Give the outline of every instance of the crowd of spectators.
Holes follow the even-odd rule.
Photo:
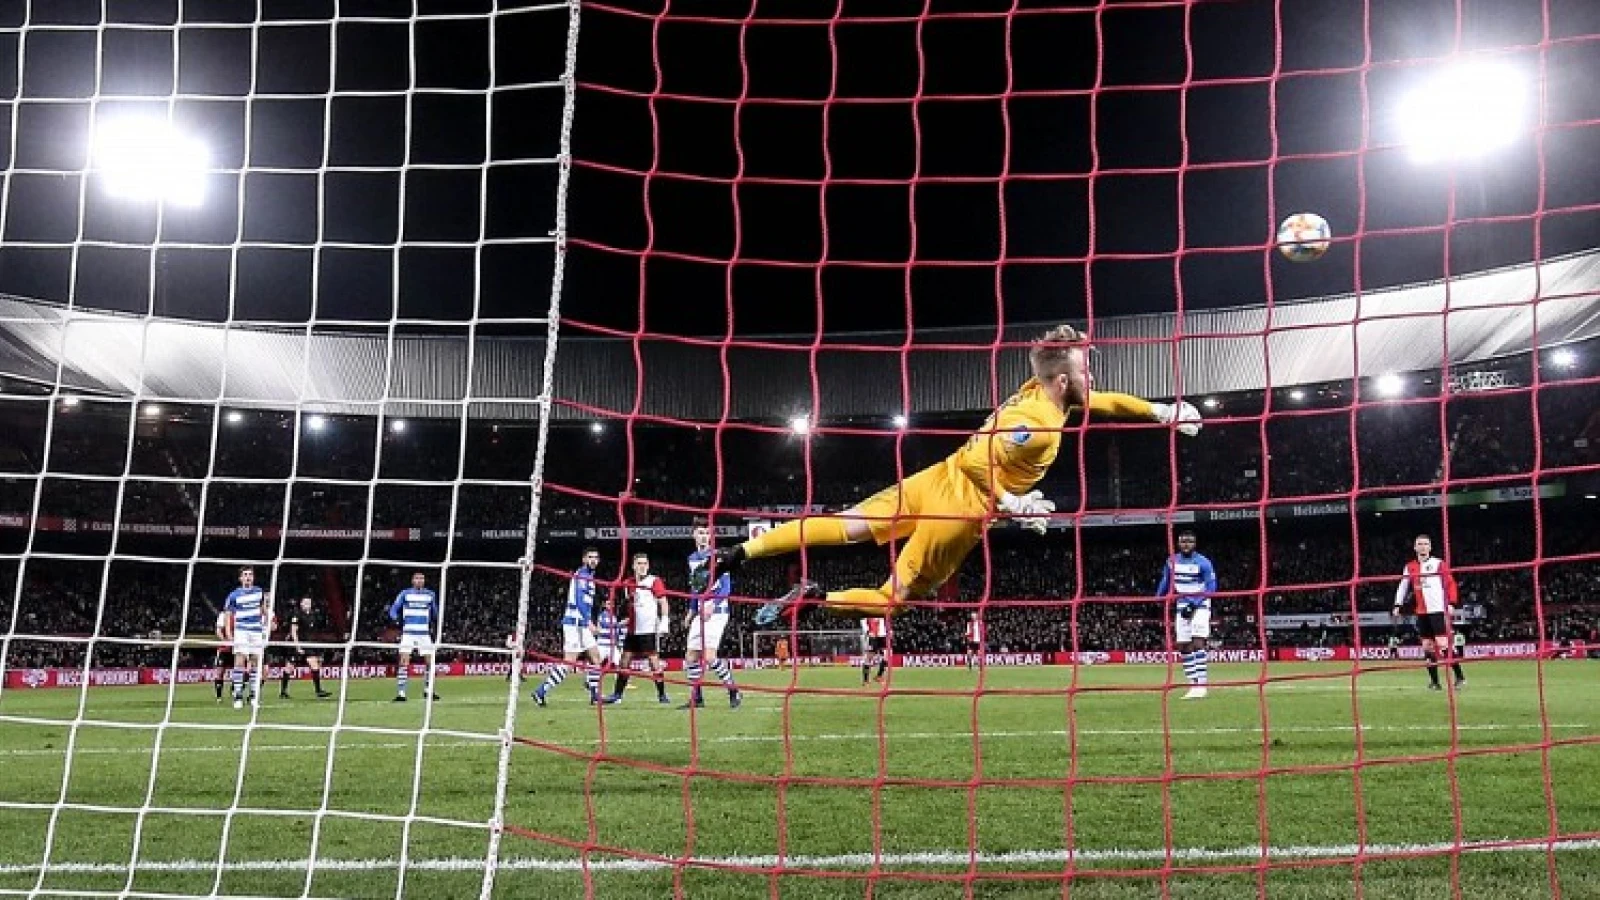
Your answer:
[[[1591,503],[1600,456],[1600,412],[1588,383],[1554,383],[1539,390],[1452,396],[1447,404],[1422,389],[1392,402],[1353,401],[1349,385],[1308,386],[1295,395],[1227,394],[1206,409],[1206,430],[1191,440],[1154,424],[1097,427],[1065,434],[1060,461],[1041,486],[1064,510],[1109,511],[1257,504],[1268,515],[1207,529],[1201,543],[1219,567],[1218,636],[1223,643],[1259,645],[1261,615],[1385,611],[1412,531],[1448,528],[1438,539],[1463,575],[1463,600],[1488,612],[1469,629],[1480,638],[1585,637],[1594,622],[1600,571]],[[338,529],[507,530],[509,543],[529,518],[537,432],[530,424],[394,420],[249,411],[214,422],[212,407],[168,408],[157,414],[106,400],[61,407],[45,430],[41,403],[17,401],[0,406],[0,520],[19,533],[33,510],[55,520],[161,525],[288,526]],[[541,572],[531,581],[529,646],[537,653],[555,653],[555,622],[565,589],[557,571],[572,565],[584,527],[683,523],[709,509],[735,524],[750,510],[781,518],[804,506],[836,510],[947,454],[976,416],[920,420],[906,433],[851,422],[801,438],[778,428],[733,424],[724,428],[568,423],[551,428],[539,512],[541,525],[569,536],[541,542]],[[1014,649],[1146,649],[1166,646],[1168,622],[1150,596],[1172,536],[1158,527],[1061,531],[1039,540],[997,530],[939,599],[896,620],[896,643],[904,650],[955,650],[968,604],[983,600],[992,646]],[[207,636],[234,572],[220,566],[40,558],[0,571],[0,628],[20,636],[100,635],[95,658],[108,662],[149,657],[139,637]],[[409,573],[389,566],[280,566],[278,588],[327,598],[337,607],[335,640],[384,641],[390,636],[382,611]],[[513,568],[456,564],[426,570],[446,588],[445,643],[498,649],[515,620],[522,580]],[[1546,483],[1576,478],[1566,497],[1458,507],[1442,522],[1437,510],[1275,518],[1282,502],[1432,494],[1467,478],[1477,487],[1528,487],[1536,469]],[[868,547],[815,554],[803,574],[828,584],[877,584],[888,572],[884,550]],[[740,575],[739,594],[758,599],[779,594],[801,574],[798,563],[753,565]],[[9,666],[81,658],[82,643],[19,638],[8,646]],[[1271,633],[1273,643],[1324,643],[1350,640],[1343,631],[1309,628]],[[749,648],[752,604],[740,604],[729,639]],[[680,547],[672,547],[657,568],[681,589]],[[802,629],[838,629],[841,622],[814,610],[802,616]],[[682,634],[673,633],[666,652],[681,652]]]

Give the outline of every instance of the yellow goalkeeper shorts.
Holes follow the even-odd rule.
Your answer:
[[[881,545],[905,538],[896,558],[894,577],[884,586],[891,595],[902,589],[910,596],[922,596],[937,588],[957,572],[966,557],[982,538],[987,507],[978,491],[964,476],[953,474],[941,463],[917,473],[903,482],[880,491],[855,506],[851,513],[867,521],[875,541]]]

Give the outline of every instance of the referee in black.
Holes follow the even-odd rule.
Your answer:
[[[309,667],[317,699],[331,697],[331,693],[322,688],[320,673],[322,658],[320,650],[314,649],[308,652],[302,646],[301,641],[328,631],[326,620],[314,606],[311,597],[305,595],[291,611],[288,628],[288,639],[295,651],[282,670],[280,698],[288,698],[288,686],[294,666],[302,663]]]

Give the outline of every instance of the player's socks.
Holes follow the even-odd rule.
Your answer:
[[[686,665],[686,674],[690,687],[690,702],[696,704],[703,703],[702,687],[703,667],[701,663],[697,661]]]
[[[624,673],[619,673],[616,677],[615,686],[613,696],[620,699],[623,696],[629,682],[631,675]]]
[[[280,675],[280,696],[286,698],[289,696],[288,690],[291,679],[288,666],[285,666]]]
[[[723,685],[731,692],[736,692],[731,665],[726,659],[719,658],[710,665]]]
[[[406,696],[409,678],[408,671],[409,665],[403,664],[397,668],[396,682],[397,686],[397,696],[402,697]]]
[[[887,656],[881,656],[878,663],[877,677],[880,681],[884,676],[888,667],[888,660]]]
[[[311,675],[313,682],[315,693],[320,696],[325,693],[322,684],[320,674],[320,666],[312,669]]]
[[[664,674],[664,670],[656,670],[653,674],[657,695],[660,702],[667,702],[668,698]]]
[[[1194,684],[1204,688],[1208,682],[1208,662],[1209,654],[1208,650],[1202,649],[1193,653],[1195,675]]]
[[[793,553],[804,547],[842,546],[853,542],[848,539],[846,521],[841,518],[824,516],[791,520],[741,545],[746,557],[754,559]]]
[[[245,675],[244,669],[234,668],[231,673],[232,690],[234,699],[239,700],[243,698]]]
[[[862,684],[864,685],[869,681],[872,662],[869,660],[862,665]]]
[[[592,701],[599,696],[601,677],[601,672],[597,669],[592,668],[585,671],[585,682]]]
[[[1459,685],[1465,682],[1465,677],[1461,665],[1458,661],[1451,661],[1451,669],[1457,684]]]
[[[1439,687],[1439,683],[1438,667],[1437,663],[1438,657],[1436,653],[1430,651],[1425,654],[1428,662],[1427,669],[1431,685],[1435,687]]]
[[[222,699],[225,684],[225,680],[220,673],[214,681],[215,694],[218,701]]]
[[[559,685],[565,680],[568,668],[564,665],[558,664],[551,667],[544,682],[537,690],[538,695],[542,697]]]

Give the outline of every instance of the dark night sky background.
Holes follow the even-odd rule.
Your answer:
[[[1065,4],[974,2],[766,3],[658,1],[583,8],[565,313],[575,324],[693,335],[741,334],[993,324],[1135,313],[1260,302],[1349,290],[1372,289],[1600,245],[1600,91],[1600,4],[1589,0],[1421,0]],[[427,0],[380,2],[332,2],[273,0],[254,29],[255,10],[233,0],[188,0],[173,49],[177,2],[112,0],[97,76],[95,30],[51,28],[100,22],[100,0],[35,2],[23,37],[24,3],[0,2],[0,95],[9,136],[0,291],[109,308],[209,320],[386,322],[391,319],[507,321],[508,330],[537,331],[548,300],[557,149],[566,12],[479,0]],[[1414,166],[1394,145],[1393,100],[1425,70],[1414,62],[1460,49],[1510,48],[1501,59],[1544,73],[1544,134],[1458,172]],[[80,176],[92,97],[106,114],[177,90],[176,118],[213,142],[219,172],[203,209],[155,215],[87,192],[78,251]],[[1316,265],[1289,265],[1263,249],[1278,219],[1299,209],[1322,212],[1345,240]],[[150,243],[168,244],[152,268]]]

